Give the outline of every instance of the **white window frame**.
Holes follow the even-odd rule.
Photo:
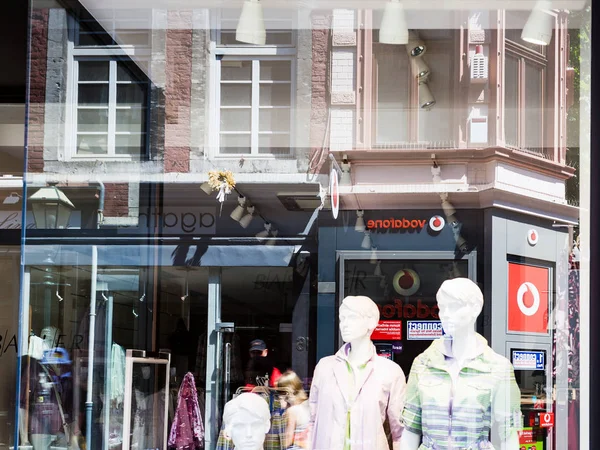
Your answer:
[[[212,150],[212,156],[221,159],[240,159],[241,157],[251,159],[271,159],[294,158],[293,146],[295,141],[295,121],[297,60],[297,34],[294,27],[292,31],[292,45],[271,45],[259,46],[244,44],[238,46],[226,45],[220,45],[221,14],[218,12],[210,17],[211,29],[216,30],[210,45],[210,51],[215,57],[210,59],[211,65],[210,71],[211,75],[210,104],[215,114],[211,114],[211,124],[209,136],[209,146]],[[250,153],[228,153],[224,154],[220,153],[221,144],[220,140],[221,132],[220,120],[221,116],[221,63],[223,61],[253,61],[252,70],[252,99],[257,101],[252,101],[251,126],[251,142]],[[259,134],[267,134],[259,131],[259,92],[260,80],[259,61],[270,61],[290,61],[290,111],[289,150],[287,154],[259,153]],[[296,24],[296,16],[292,20]]]

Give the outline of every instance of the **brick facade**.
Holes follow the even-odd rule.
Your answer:
[[[107,183],[105,186],[105,194],[104,217],[120,217],[127,216],[129,212],[129,183]]]
[[[193,46],[192,11],[169,11],[168,16],[169,27],[166,39],[166,76],[165,99],[165,138],[164,171],[185,173],[189,172],[190,162],[191,127],[192,52]]]
[[[48,9],[33,9],[31,16],[30,68],[29,81],[29,110],[27,144],[28,148],[27,171],[32,172],[44,172],[44,129],[46,94],[47,61],[48,45],[48,23],[49,13]]]

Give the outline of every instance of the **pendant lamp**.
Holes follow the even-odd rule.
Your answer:
[[[266,31],[264,23],[262,6],[259,0],[245,0],[243,5],[236,32],[236,40],[240,42],[257,45],[265,45],[266,41]]]
[[[408,43],[409,39],[409,34],[406,22],[403,5],[401,4],[399,0],[390,0],[385,6],[379,34],[379,42],[385,44],[394,44],[403,45]]]
[[[552,31],[554,27],[554,17],[547,12],[551,9],[551,2],[548,0],[538,0],[525,25],[522,31],[521,38],[525,41],[533,44],[545,46],[550,44],[552,36]]]

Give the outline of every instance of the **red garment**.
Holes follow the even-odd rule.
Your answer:
[[[203,446],[204,442],[204,431],[202,417],[200,412],[194,378],[191,372],[187,372],[183,380],[178,395],[178,402],[174,420],[171,429],[168,442],[169,447],[179,450],[183,449],[192,450]]]

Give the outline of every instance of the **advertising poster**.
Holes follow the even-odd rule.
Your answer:
[[[441,321],[407,321],[407,340],[433,340],[438,338],[443,335],[443,331]]]
[[[371,337],[372,341],[398,341],[402,340],[402,321],[395,321],[381,320],[375,329]]]

